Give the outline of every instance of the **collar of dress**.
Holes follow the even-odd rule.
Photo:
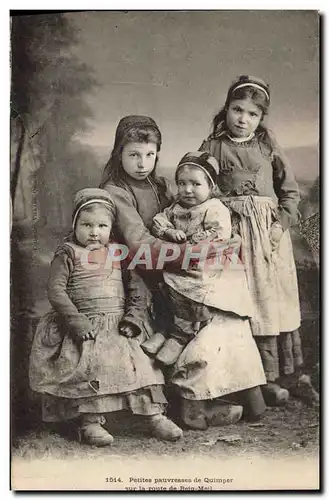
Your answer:
[[[238,143],[243,143],[251,140],[254,136],[255,135],[253,131],[248,137],[239,138],[235,137],[233,137],[227,133],[227,137],[233,142]]]

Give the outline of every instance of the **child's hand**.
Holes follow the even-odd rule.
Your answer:
[[[96,336],[96,335],[94,331],[90,331],[87,333],[76,334],[76,335],[81,341],[94,340]]]
[[[271,227],[270,232],[270,240],[272,245],[272,249],[275,250],[277,249],[281,240],[284,231],[280,223],[278,222],[274,222]]]
[[[138,327],[130,323],[128,323],[123,320],[123,321],[120,322],[119,327],[119,333],[124,336],[128,338],[132,338],[138,336],[140,333],[140,331]]]
[[[96,334],[93,330],[93,325],[89,318],[85,314],[79,313],[72,316],[66,317],[68,330],[73,339],[80,342],[87,340],[91,340],[95,338]]]
[[[181,230],[171,229],[167,229],[164,235],[167,240],[179,243],[181,243],[185,242],[187,238],[185,233]]]

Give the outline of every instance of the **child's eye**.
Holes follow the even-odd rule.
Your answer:
[[[249,114],[253,117],[258,117],[259,116],[256,112],[252,112]]]
[[[152,157],[155,156],[155,153],[153,152],[151,152],[146,155]]]
[[[107,228],[108,226],[109,225],[104,223],[99,225],[101,226],[99,227],[103,228]]]
[[[135,157],[138,155],[135,153],[131,153],[129,156],[134,158]]]
[[[194,185],[192,186],[200,186],[201,184],[196,182],[192,184]]]

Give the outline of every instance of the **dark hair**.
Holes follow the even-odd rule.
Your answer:
[[[225,104],[215,116],[212,122],[212,132],[211,136],[217,136],[223,132],[227,132],[226,116],[229,105],[234,100],[250,99],[262,112],[262,116],[258,127],[256,131],[257,137],[268,146],[273,149],[274,144],[268,129],[264,124],[264,120],[268,112],[270,102],[265,93],[265,92],[260,89],[248,85],[235,89],[236,84],[231,86],[228,92]]]
[[[136,125],[131,127],[123,136],[120,141],[116,141],[110,157],[104,169],[102,180],[100,186],[102,189],[109,182],[121,187],[125,184],[124,179],[126,175],[122,165],[121,157],[124,146],[130,142],[147,143],[155,143],[157,147],[157,153],[160,152],[162,140],[160,131],[156,127],[150,126],[140,126]],[[156,168],[158,161],[158,154],[156,154],[155,167],[150,174],[150,176],[155,183],[158,184],[158,179],[156,175]]]

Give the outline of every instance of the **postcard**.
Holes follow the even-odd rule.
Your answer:
[[[11,489],[15,491],[247,491],[320,490],[319,414],[320,351],[319,166],[319,13],[314,10],[167,10],[115,11],[88,10],[60,12],[11,12],[11,105],[10,128],[11,155],[10,186],[11,214]]]

